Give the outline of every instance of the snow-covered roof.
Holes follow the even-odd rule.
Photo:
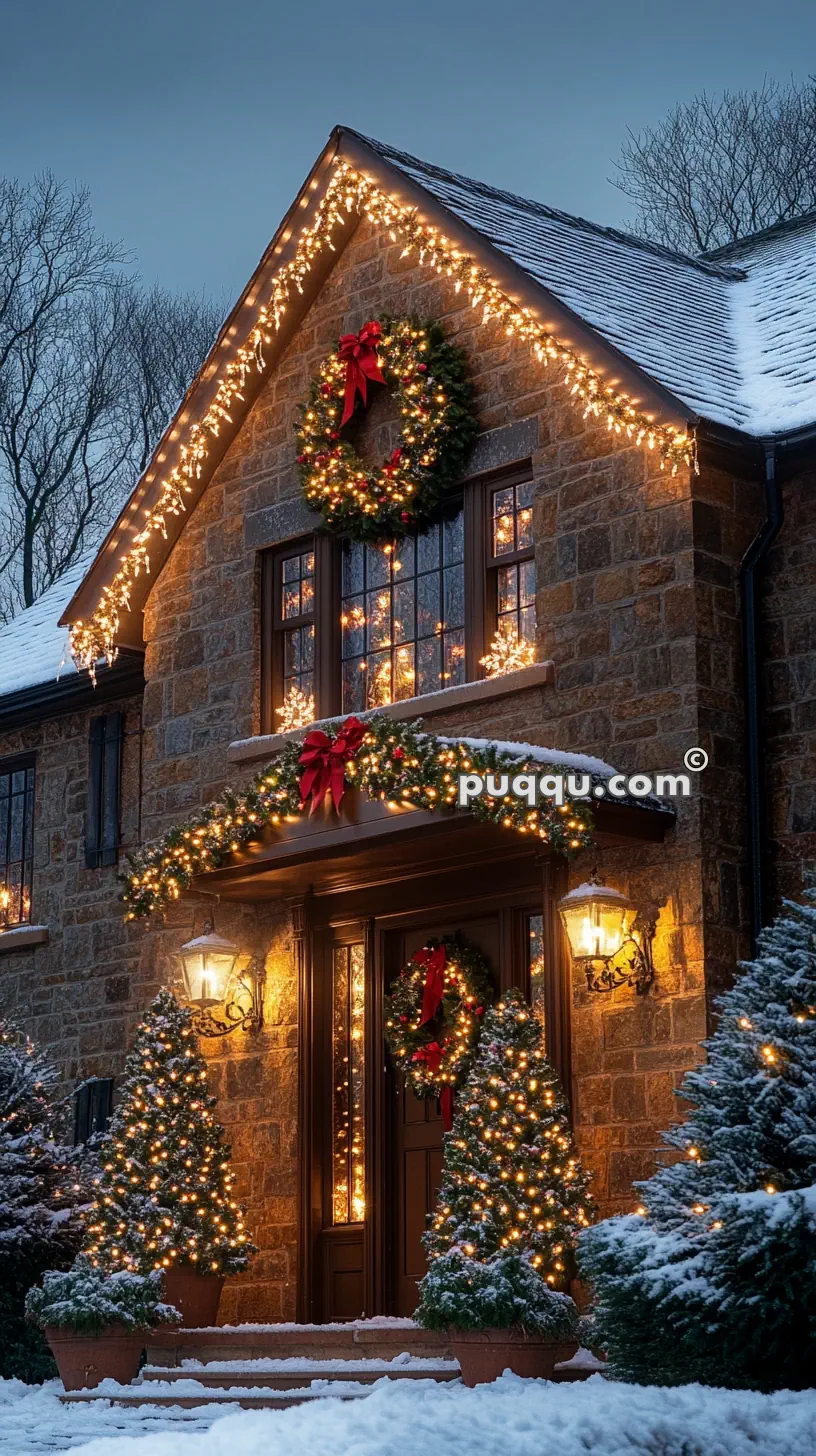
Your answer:
[[[0,629],[0,696],[60,679],[77,672],[70,653],[67,628],[58,625],[61,614],[93,560],[92,552],[79,558],[62,578],[49,588],[35,603]]]
[[[816,214],[773,228],[709,257],[692,258],[433,166],[367,137],[365,143],[496,247],[654,379],[702,417],[758,436],[799,429],[816,421]]]

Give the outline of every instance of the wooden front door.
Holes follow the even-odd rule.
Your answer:
[[[417,1285],[427,1268],[422,1238],[427,1226],[427,1217],[435,1205],[441,1179],[443,1125],[437,1101],[417,1098],[405,1084],[403,1076],[391,1073],[393,1115],[390,1165],[387,1170],[391,1194],[391,1296],[394,1315],[411,1316],[418,1303]],[[489,915],[440,920],[388,933],[386,947],[388,982],[401,968],[428,939],[452,934],[458,930],[483,955],[492,973],[497,990],[500,984],[502,928],[499,912]]]

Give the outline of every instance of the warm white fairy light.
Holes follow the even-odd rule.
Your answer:
[[[334,250],[333,236],[353,212],[389,231],[393,242],[403,242],[403,253],[455,282],[456,290],[464,289],[474,308],[481,308],[483,320],[498,319],[508,336],[529,344],[539,362],[564,368],[563,380],[586,415],[606,420],[609,431],[658,452],[662,465],[670,464],[674,474],[680,465],[695,466],[695,446],[688,433],[672,426],[657,424],[624,393],[607,384],[597,370],[549,333],[534,317],[531,310],[513,301],[483,266],[453,244],[437,228],[422,222],[416,209],[401,203],[340,158],[311,224],[301,231],[293,257],[274,276],[270,300],[260,305],[256,321],[248,337],[223,370],[211,404],[200,418],[190,425],[180,449],[178,464],[160,482],[154,506],[145,508],[142,525],[120,558],[120,565],[89,619],[72,624],[71,647],[77,664],[92,672],[99,659],[114,661],[120,612],[129,610],[133,582],[150,568],[149,543],[158,531],[166,537],[167,517],[181,514],[212,446],[253,370],[265,371],[263,347],[277,332],[293,297],[300,294],[313,264],[326,247]]]
[[[534,645],[520,638],[513,624],[503,623],[496,631],[486,655],[480,659],[480,663],[485,667],[487,676],[492,678],[530,666],[535,662],[535,650]]]
[[[277,731],[283,733],[303,728],[316,720],[316,705],[314,695],[303,690],[297,685],[293,684],[289,688],[282,706],[274,710],[279,720]]]

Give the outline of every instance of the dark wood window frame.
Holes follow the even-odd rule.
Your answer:
[[[342,542],[325,534],[298,536],[262,552],[260,580],[261,624],[261,733],[277,733],[276,710],[281,706],[283,675],[283,623],[280,612],[282,560],[313,548],[315,557],[314,656],[316,715],[321,719],[341,713],[341,621]],[[499,567],[530,559],[532,551],[526,550],[496,558],[492,556],[491,500],[493,491],[533,479],[530,460],[474,477],[463,483],[460,496],[464,515],[465,561],[465,682],[476,682],[485,677],[481,662],[497,628],[497,580]]]
[[[89,731],[89,771],[85,847],[85,861],[88,868],[116,865],[118,858],[120,839],[120,822],[122,751],[124,732],[124,714],[120,709],[92,718]]]
[[[30,924],[33,893],[33,833],[36,787],[36,754],[28,753],[0,760],[0,781],[8,780],[0,807],[0,848],[3,852],[0,867],[0,892],[10,889],[10,873],[18,865],[20,870],[20,901],[18,915],[14,904],[10,904],[7,911],[0,905],[0,928]],[[22,818],[18,820],[19,838],[15,828],[13,800],[22,798]],[[14,789],[15,775],[25,774],[23,788]],[[29,898],[26,904],[26,890]]]

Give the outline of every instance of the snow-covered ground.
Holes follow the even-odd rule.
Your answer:
[[[816,1392],[763,1394],[712,1390],[694,1386],[672,1389],[620,1386],[596,1376],[581,1384],[559,1386],[507,1376],[494,1384],[469,1391],[460,1385],[382,1383],[365,1399],[343,1403],[329,1399],[279,1412],[226,1412],[217,1406],[197,1410],[124,1411],[103,1403],[62,1407],[57,1399],[58,1383],[30,1390],[16,1382],[0,1382],[0,1451],[5,1456],[36,1456],[71,1449],[74,1456],[590,1456],[802,1456],[816,1449]]]

